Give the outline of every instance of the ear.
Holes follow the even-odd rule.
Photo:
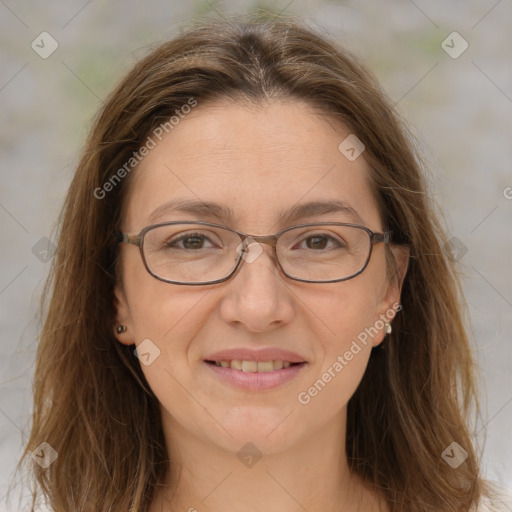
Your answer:
[[[392,269],[391,274],[387,280],[377,307],[377,315],[375,319],[375,325],[380,327],[382,323],[388,323],[392,324],[392,320],[401,308],[400,304],[400,300],[403,283],[408,269],[410,250],[408,247],[399,245],[390,245],[391,254],[388,256],[390,265]],[[384,338],[385,334],[385,326],[373,337],[372,345],[376,346],[380,344]]]
[[[135,343],[133,339],[133,329],[130,331],[130,321],[131,317],[125,292],[124,291],[122,285],[116,284],[114,288],[114,304],[116,311],[116,322],[113,327],[114,335],[119,342],[126,345],[131,345]],[[118,326],[125,326],[126,330],[121,333],[117,332]]]

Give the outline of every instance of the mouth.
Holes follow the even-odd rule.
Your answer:
[[[233,388],[247,392],[257,392],[268,391],[286,384],[298,378],[309,364],[304,355],[277,347],[268,346],[256,348],[243,347],[227,349],[206,355],[203,361],[210,374],[216,381]]]
[[[292,366],[300,366],[306,364],[306,361],[298,362],[294,362],[282,360],[255,361],[253,360],[224,360],[218,361],[210,360],[206,360],[206,363],[219,367],[240,371],[247,373],[267,373],[286,369]]]
[[[225,355],[219,360],[204,360],[205,367],[210,370],[211,374],[215,380],[233,389],[248,392],[261,392],[270,391],[293,381],[299,377],[308,364],[306,361],[289,361],[281,359],[271,359],[264,361],[258,361],[247,359],[224,359]]]

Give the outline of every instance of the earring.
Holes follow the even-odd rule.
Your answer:
[[[118,325],[116,329],[117,334],[121,334],[127,331],[127,326],[123,325]]]
[[[388,322],[386,322],[385,325],[385,330],[386,334],[390,334],[392,331],[392,327],[390,323]]]

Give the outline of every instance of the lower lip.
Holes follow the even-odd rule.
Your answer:
[[[246,372],[229,368],[221,367],[205,362],[205,363],[216,375],[235,388],[251,391],[263,391],[275,388],[295,378],[301,370],[305,367],[307,363],[302,363],[278,370],[267,372]]]

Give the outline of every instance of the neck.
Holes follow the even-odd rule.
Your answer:
[[[260,512],[303,512],[307,510],[321,510],[327,512],[351,511],[379,512],[387,510],[359,477],[349,471],[345,450],[345,427],[346,409],[342,415],[334,418],[308,439],[302,440],[286,450],[266,449],[261,450],[252,443],[241,449],[245,442],[232,450],[227,450],[204,440],[184,430],[168,415],[164,414],[163,422],[171,465],[167,489],[158,494],[150,510],[156,512],[186,511],[191,512],[217,512],[229,510]]]

